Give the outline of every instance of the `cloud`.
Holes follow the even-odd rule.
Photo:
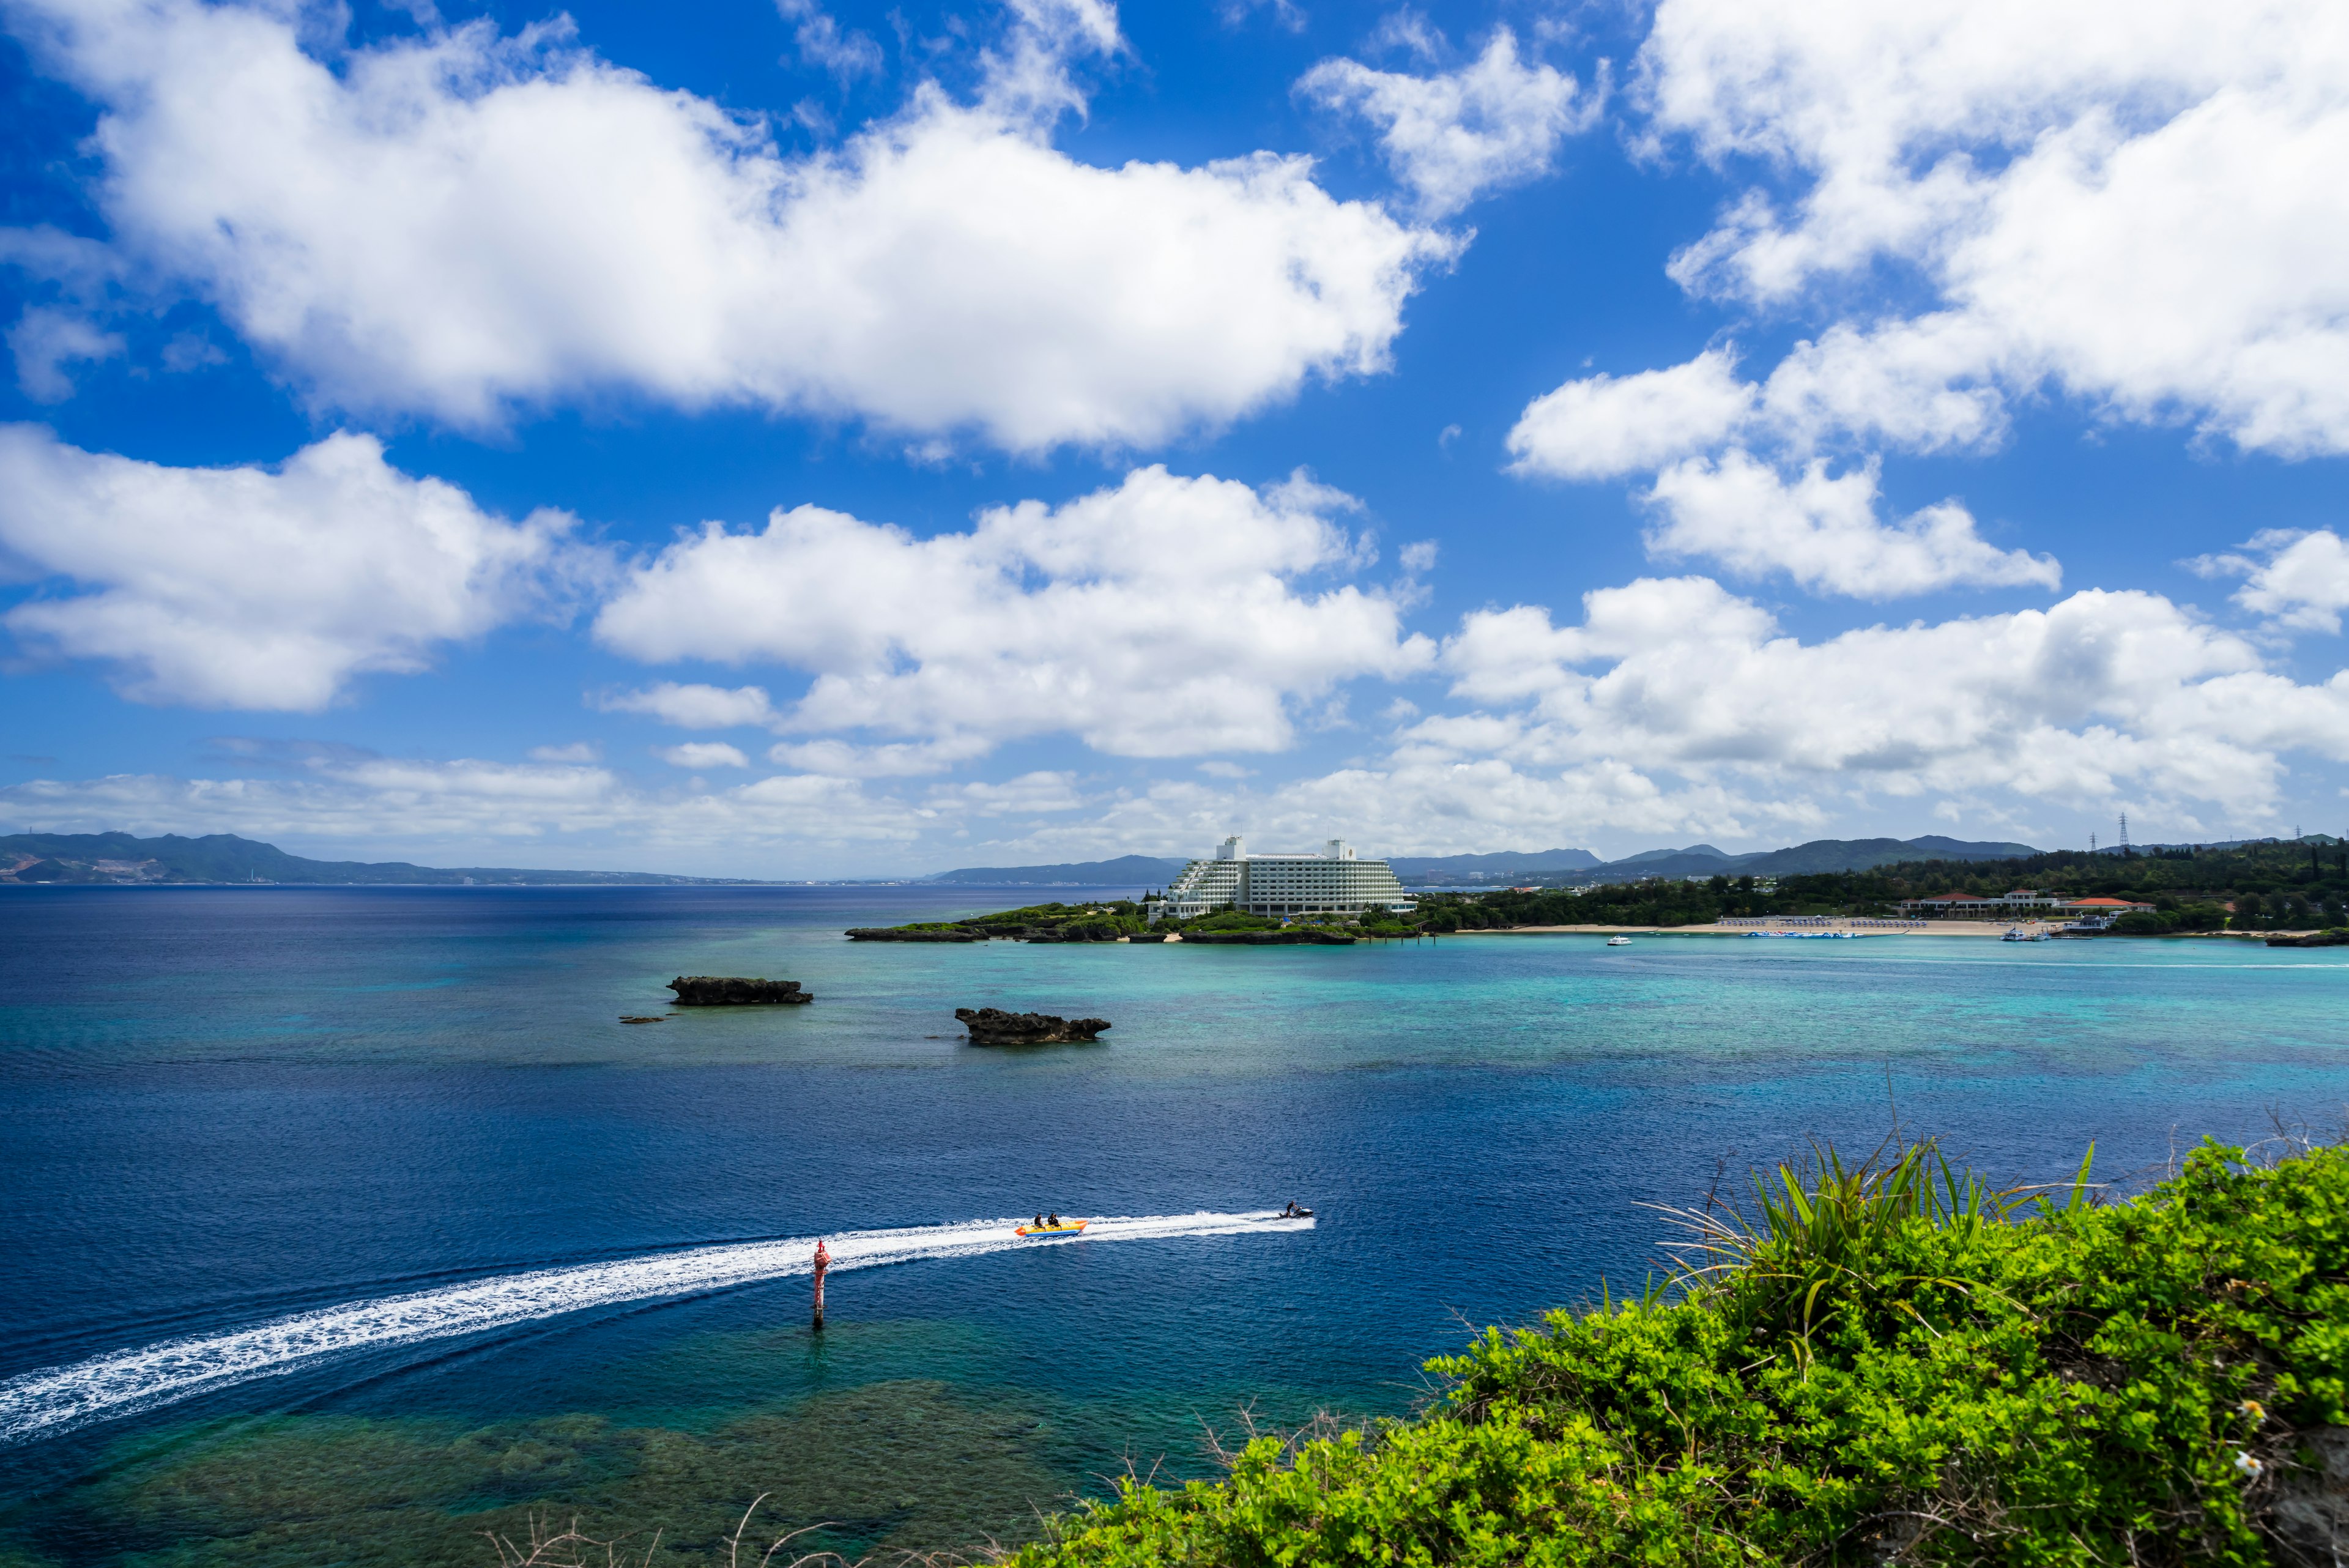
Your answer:
[[[595,762],[599,755],[598,748],[592,743],[583,742],[561,745],[545,745],[531,748],[528,754],[533,761],[557,763],[588,763]]]
[[[1578,481],[1660,470],[1644,499],[1658,520],[1645,534],[1651,554],[1664,559],[1707,556],[1744,576],[1783,572],[1809,590],[1879,598],[1954,586],[2059,586],[2061,570],[2052,557],[1996,549],[1980,537],[1972,516],[1951,500],[1889,524],[1877,517],[1878,465],[1874,458],[1837,478],[1815,457],[1790,476],[1731,442],[1745,435],[1771,438],[1796,462],[1824,428],[1872,426],[1871,434],[1908,434],[1912,445],[1936,446],[1979,432],[1984,410],[1965,392],[1901,376],[1884,359],[1846,365],[1851,337],[1839,331],[1797,348],[1763,388],[1738,379],[1733,349],[1718,347],[1672,368],[1618,378],[1603,374],[1568,382],[1530,404],[1507,439],[1516,473]]]
[[[1740,840],[1766,833],[1815,836],[1821,815],[1811,801],[1750,794],[1715,783],[1661,783],[1625,764],[1603,763],[1562,769],[1525,767],[1499,758],[1440,757],[1423,749],[1252,788],[1171,778],[1086,798],[1081,813],[970,826],[969,834],[993,829],[988,843],[957,841],[954,864],[1047,862],[1133,853],[1199,856],[1233,830],[1246,833],[1253,848],[1316,851],[1330,836],[1344,836],[1372,855],[1449,853],[1592,843],[1600,836],[1671,834]]]
[[[1080,809],[1088,805],[1071,775],[1061,772],[1036,771],[999,784],[984,782],[931,786],[925,802],[929,808],[952,815],[957,819],[1022,814],[1057,815]]]
[[[746,864],[856,868],[917,841],[934,819],[904,801],[869,796],[855,781],[805,774],[775,774],[721,790],[645,791],[605,768],[476,760],[422,761],[362,757],[318,757],[295,778],[181,778],[135,774],[82,780],[42,780],[0,788],[0,820],[26,831],[233,832],[269,841],[345,846],[375,855],[406,851],[442,861],[477,855],[536,866],[589,869],[616,867],[741,875]]]
[[[1757,391],[1760,409],[1754,426],[1797,453],[1841,441],[1879,443],[1919,452],[1982,450],[1998,444],[2008,430],[2009,400],[1993,380],[2000,355],[1978,322],[1944,313],[1861,330],[1842,322],[1795,346]]]
[[[1649,579],[1586,595],[1583,624],[1556,628],[1546,610],[1526,607],[1471,614],[1444,650],[1456,696],[1478,706],[1474,713],[1432,717],[1413,727],[1398,754],[1423,763],[1495,758],[1520,768],[1619,767],[1790,799],[1876,789],[1897,796],[2001,790],[2044,801],[2107,800],[2127,791],[2155,800],[2215,802],[2230,814],[2253,818],[2275,808],[2288,750],[2349,759],[2349,670],[2321,685],[2302,685],[2266,669],[2256,649],[2153,594],[2094,590],[2075,594],[2045,610],[1853,630],[1812,645],[1782,634],[1767,612],[1702,577]]]
[[[726,742],[687,742],[654,751],[653,754],[673,766],[689,770],[704,770],[719,767],[748,768],[750,760],[739,748]]]
[[[600,711],[645,714],[682,729],[712,729],[771,725],[776,717],[767,690],[754,685],[728,690],[711,685],[663,682],[641,691],[605,693],[592,700]]]
[[[1269,10],[1274,25],[1289,33],[1302,33],[1308,22],[1308,14],[1292,0],[1222,0],[1217,8],[1218,16],[1226,26],[1236,28],[1244,25],[1255,11]]]
[[[994,747],[986,735],[964,733],[927,742],[861,744],[834,737],[797,742],[779,742],[768,750],[769,760],[778,764],[835,776],[863,778],[918,776],[944,772],[959,763],[983,756]]]
[[[2061,569],[2053,557],[1997,549],[1979,536],[1973,517],[1955,501],[1944,501],[1889,524],[1878,519],[1878,472],[1874,463],[1831,477],[1823,461],[1814,461],[1793,483],[1742,451],[1732,450],[1717,462],[1692,458],[1661,472],[1645,499],[1656,519],[1645,535],[1651,553],[1664,558],[1709,557],[1742,575],[1757,576],[1781,571],[1809,590],[1878,599],[1959,586],[2060,586]]]
[[[2328,8],[2294,0],[2170,0],[2155,5],[2094,0],[2052,11],[2017,0],[1934,0],[1892,7],[1840,0],[1663,0],[1640,57],[1636,94],[1653,145],[1683,144],[1751,186],[1710,232],[1674,258],[1671,275],[1696,293],[1779,311],[1832,311],[1835,329],[1800,351],[1784,398],[1816,420],[1920,448],[1995,441],[2011,400],[2053,386],[2112,421],[2189,423],[2246,449],[2295,456],[2349,452],[2349,186],[2325,173],[2349,157],[2349,35]]]
[[[794,37],[801,55],[807,63],[825,70],[845,83],[863,76],[879,76],[885,63],[879,45],[868,35],[857,29],[844,29],[813,0],[776,0],[778,12],[785,22],[794,24]]]
[[[1425,638],[1404,636],[1395,597],[1349,582],[1310,590],[1299,579],[1355,566],[1356,543],[1328,517],[1356,504],[1300,476],[1260,491],[1214,477],[1181,478],[1154,465],[1056,508],[1033,501],[982,513],[971,532],[926,538],[812,505],[774,513],[759,533],[732,533],[714,524],[640,567],[603,608],[594,629],[603,644],[636,659],[777,663],[814,673],[813,685],[777,725],[793,732],[870,731],[974,752],[1013,738],[1067,732],[1100,751],[1139,757],[1282,749],[1293,740],[1291,708],[1360,675],[1402,675],[1426,666],[1434,649]]]
[[[1747,840],[1816,836],[1877,799],[2012,821],[2019,809],[2124,803],[2132,815],[2193,824],[2198,809],[2250,830],[2274,819],[2294,754],[2349,759],[2349,672],[2304,685],[2268,669],[2258,648],[2154,594],[2084,591],[2043,610],[1863,628],[1809,643],[1786,634],[1765,609],[1703,577],[1649,578],[1586,595],[1578,624],[1526,605],[1468,615],[1440,653],[1451,710],[1423,716],[1401,707],[1385,752],[1316,774],[1261,781],[1216,757],[1190,776],[1109,784],[1057,770],[1003,780],[885,786],[805,768],[722,788],[647,789],[598,765],[385,759],[339,747],[227,748],[287,776],[43,781],[0,789],[0,821],[36,830],[232,831],[260,836],[434,858],[799,875],[1200,850],[1237,828],[1268,846],[1346,836],[1390,854],[1588,843],[1629,834]]]
[[[1685,455],[1712,449],[1731,435],[1749,416],[1755,400],[1754,389],[1736,378],[1734,352],[1724,348],[1708,350],[1682,365],[1618,378],[1603,374],[1567,383],[1530,403],[1506,439],[1516,472],[1576,480],[1605,479],[1652,469]]]
[[[122,355],[127,344],[120,335],[104,331],[81,314],[44,306],[28,307],[6,336],[15,362],[19,388],[28,399],[43,403],[57,403],[72,396],[75,383],[63,368],[69,363],[99,361]]]
[[[1548,173],[1563,139],[1594,122],[1598,103],[1578,107],[1576,79],[1544,64],[1521,62],[1514,32],[1497,27],[1479,57],[1453,72],[1423,76],[1380,71],[1350,59],[1325,59],[1297,82],[1299,95],[1331,111],[1359,115],[1377,128],[1381,151],[1398,180],[1413,192],[1420,212],[1432,219],[1454,215],[1488,190],[1527,182]]]
[[[40,60],[100,105],[91,147],[104,171],[94,192],[121,258],[199,292],[319,407],[494,427],[514,410],[618,392],[695,410],[727,404],[847,419],[935,438],[969,432],[1012,451],[1155,441],[1292,397],[1308,379],[1379,372],[1421,274],[1456,254],[1457,242],[1397,223],[1374,204],[1336,202],[1313,182],[1310,161],[1261,153],[1187,169],[1171,163],[1080,164],[1050,145],[1054,117],[1081,103],[1068,59],[1119,47],[1113,15],[1102,5],[1020,5],[975,103],[922,84],[901,112],[818,154],[786,158],[760,123],[597,58],[556,24],[502,36],[486,21],[339,54],[334,67],[303,52],[288,13],[193,0],[29,0],[17,13]],[[29,239],[8,248],[22,265],[98,265]]]
[[[2243,546],[2253,555],[2231,554],[2200,557],[2186,564],[2207,576],[2241,576],[2249,579],[2232,597],[2236,604],[2286,628],[2339,633],[2342,611],[2349,607],[2349,545],[2333,530],[2307,531],[2269,530],[2256,535]]]
[[[307,711],[326,706],[357,673],[419,671],[441,645],[473,639],[538,610],[598,569],[598,557],[566,540],[575,520],[557,512],[537,511],[518,524],[481,511],[463,491],[434,478],[413,479],[389,466],[374,437],[337,433],[302,450],[276,467],[175,468],[71,448],[37,426],[0,425],[0,566],[45,586],[0,618],[32,648],[117,664],[120,689],[137,701],[226,708]]]

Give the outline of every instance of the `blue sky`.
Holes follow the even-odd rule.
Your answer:
[[[2349,421],[2349,36],[2317,5],[1834,5],[1780,0],[1397,7],[1290,4],[744,5],[464,8],[10,0],[0,258],[13,379],[0,393],[0,829],[240,832],[319,855],[781,876],[865,875],[1344,836],[1391,854],[1943,833],[2070,846],[2127,811],[2140,839],[2341,829],[2349,732],[2340,502]]]

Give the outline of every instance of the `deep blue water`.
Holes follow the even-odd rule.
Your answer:
[[[964,1220],[1033,1210],[1143,1215],[1314,1205],[1312,1232],[1004,1251],[835,1276],[824,1339],[805,1333],[805,1280],[584,1313],[469,1338],[367,1352],[0,1451],[0,1562],[492,1562],[466,1530],[537,1501],[706,1543],[709,1516],[776,1488],[792,1520],[833,1519],[837,1544],[944,1546],[1019,1533],[1030,1504],[1095,1491],[1122,1466],[1203,1474],[1200,1425],[1406,1411],[1426,1386],[1418,1367],[1485,1322],[1516,1323],[1649,1272],[1665,1231],[1645,1203],[1681,1203],[1818,1137],[1870,1147],[1898,1116],[2002,1179],[2065,1177],[2094,1139],[2102,1175],[2139,1180],[2200,1137],[2259,1138],[2277,1117],[2337,1126],[2349,1098],[2349,952],[2209,942],[1999,943],[1920,936],[1840,943],[1492,936],[1343,949],[849,945],[840,929],[1030,901],[1035,892],[987,889],[43,889],[0,898],[0,1379],[129,1347],[463,1279],[708,1242]],[[952,1008],[983,1003],[1110,1017],[1102,1044],[987,1052],[964,1044]],[[664,1012],[667,977],[705,971],[798,979],[820,997],[810,1007],[690,1013],[633,1027],[620,1014]]]

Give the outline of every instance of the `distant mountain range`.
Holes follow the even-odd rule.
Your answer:
[[[748,885],[741,880],[642,873],[481,867],[439,868],[407,864],[318,861],[291,855],[271,845],[228,835],[142,838],[121,832],[102,835],[0,835],[0,884],[98,884],[283,883],[343,885]],[[1395,857],[1389,861],[1401,881],[1415,886],[1581,883],[1721,874],[1776,876],[1864,869],[1907,859],[1992,860],[2037,854],[2030,846],[1927,836],[1915,839],[1821,840],[1770,852],[1731,855],[1709,845],[1654,850],[1607,863],[1583,848],[1436,857]],[[1185,859],[1131,855],[1112,859],[1034,866],[957,868],[926,879],[933,883],[1162,888],[1183,869]]]
[[[1818,840],[1775,851],[1731,855],[1707,844],[1646,852],[1598,867],[1592,873],[1569,878],[1575,881],[1621,881],[1646,877],[1724,875],[1789,876],[1862,870],[1883,865],[1926,860],[1996,860],[2034,856],[2041,851],[2020,843],[1961,841],[1937,835],[1910,839]]]
[[[1992,860],[2035,855],[2040,851],[2018,843],[1971,842],[1930,835],[1917,839],[1819,840],[1776,851],[1731,855],[1707,844],[1654,850],[1605,863],[1588,850],[1563,848],[1439,857],[1393,857],[1388,861],[1399,879],[1408,885],[1502,884],[1513,882],[1578,883],[1720,874],[1775,876],[1857,870],[1892,863],[1930,859]],[[968,867],[939,873],[927,881],[1019,886],[1112,886],[1162,887],[1180,872],[1186,860],[1132,855],[1113,859],[1025,867]]]
[[[484,867],[433,868],[405,863],[328,862],[295,857],[267,844],[228,835],[142,838],[121,833],[92,835],[0,835],[0,883],[150,885],[202,883],[283,883],[354,885],[690,885],[724,880],[651,874]]]
[[[1399,880],[1415,883],[1436,881],[1477,881],[1504,882],[1573,872],[1601,866],[1599,857],[1585,849],[1557,848],[1533,852],[1510,852],[1439,857],[1394,857],[1388,861]]]
[[[1130,855],[1108,860],[1007,867],[968,867],[940,873],[925,880],[936,882],[1005,885],[1162,886],[1181,871],[1187,860]]]

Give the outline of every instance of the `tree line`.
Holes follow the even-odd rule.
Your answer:
[[[1418,925],[1437,931],[1537,925],[1614,924],[1669,927],[1712,923],[1723,919],[1818,916],[1894,917],[1901,901],[1948,894],[1991,898],[2024,887],[2071,898],[2110,897],[2154,905],[2152,912],[2124,917],[2119,930],[2146,934],[2176,929],[2301,929],[2349,924],[2349,845],[2288,842],[2218,849],[2090,853],[2064,851],[1997,861],[1922,860],[1854,871],[1783,877],[1719,876],[1698,880],[1665,878],[1564,888],[1419,896]]]

